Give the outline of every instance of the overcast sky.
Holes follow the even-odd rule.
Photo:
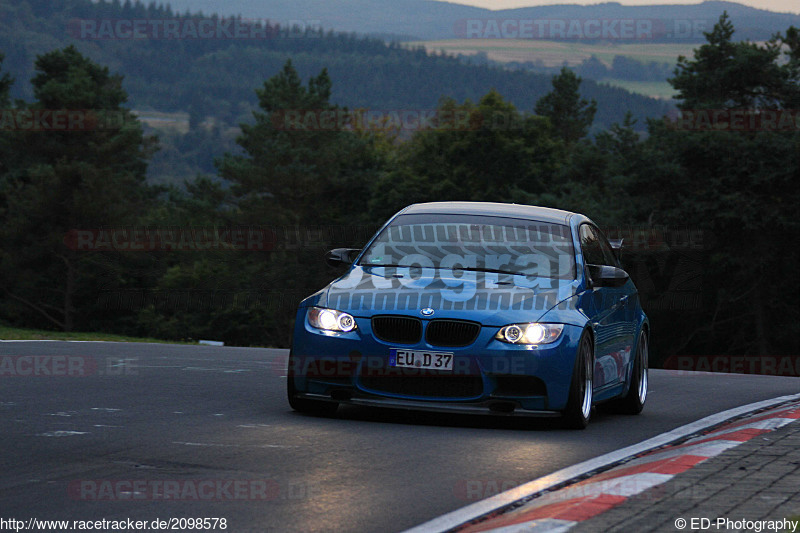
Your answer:
[[[477,6],[492,9],[503,9],[543,5],[560,4],[579,4],[583,5],[605,3],[609,0],[481,0],[448,0],[449,2]],[[737,0],[737,3],[743,4],[762,9],[780,12],[787,12],[800,14],[800,0]],[[701,3],[696,0],[618,0],[622,5],[693,4]]]

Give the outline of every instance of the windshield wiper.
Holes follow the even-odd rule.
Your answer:
[[[529,274],[499,269],[495,269],[479,267],[459,267],[447,268],[449,270],[473,271],[476,272],[492,273],[527,276]],[[388,264],[362,264],[361,267],[393,267],[402,268],[429,269],[442,270],[447,267],[435,266],[407,265]]]
[[[438,266],[405,265],[393,264],[362,264],[361,267],[391,267],[402,268],[425,269],[445,270],[457,271],[455,270],[489,273],[505,274],[519,276],[527,276],[532,275],[519,272],[497,269],[478,267],[463,267],[459,266],[450,268]]]
[[[357,266],[368,267],[402,267],[402,265],[392,264],[361,264]]]
[[[495,269],[478,267],[456,267],[451,270],[458,270],[479,272],[492,273],[527,276],[525,274],[520,272],[516,272],[499,269]]]

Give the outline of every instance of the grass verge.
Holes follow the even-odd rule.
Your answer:
[[[0,340],[57,340],[90,341],[129,342],[163,343],[174,344],[196,344],[195,342],[175,341],[170,341],[161,339],[142,337],[135,337],[103,333],[75,332],[66,332],[43,330],[18,328],[8,327],[0,325]]]

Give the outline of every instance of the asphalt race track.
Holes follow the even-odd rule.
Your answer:
[[[641,416],[629,417],[598,413],[586,431],[559,430],[552,420],[509,419],[398,412],[352,407],[340,408],[337,419],[316,418],[292,412],[285,399],[286,350],[146,344],[53,342],[0,342],[0,519],[143,520],[179,518],[226,518],[229,531],[401,531],[498,491],[645,439],[719,411],[765,399],[800,392],[798,378],[652,371],[648,403]],[[68,368],[88,376],[48,375]],[[35,363],[17,356],[38,356]]]

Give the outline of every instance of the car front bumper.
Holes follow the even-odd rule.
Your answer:
[[[582,332],[580,327],[566,325],[559,339],[551,344],[536,346],[513,345],[493,339],[500,326],[482,326],[476,341],[465,347],[445,347],[428,345],[424,340],[414,344],[400,344],[381,341],[372,334],[370,318],[356,317],[357,329],[347,333],[324,332],[309,325],[306,316],[307,308],[299,308],[296,320],[288,371],[296,396],[302,398],[403,409],[502,415],[553,416],[566,407],[578,343]],[[388,367],[390,348],[454,353],[454,368],[448,372]]]

